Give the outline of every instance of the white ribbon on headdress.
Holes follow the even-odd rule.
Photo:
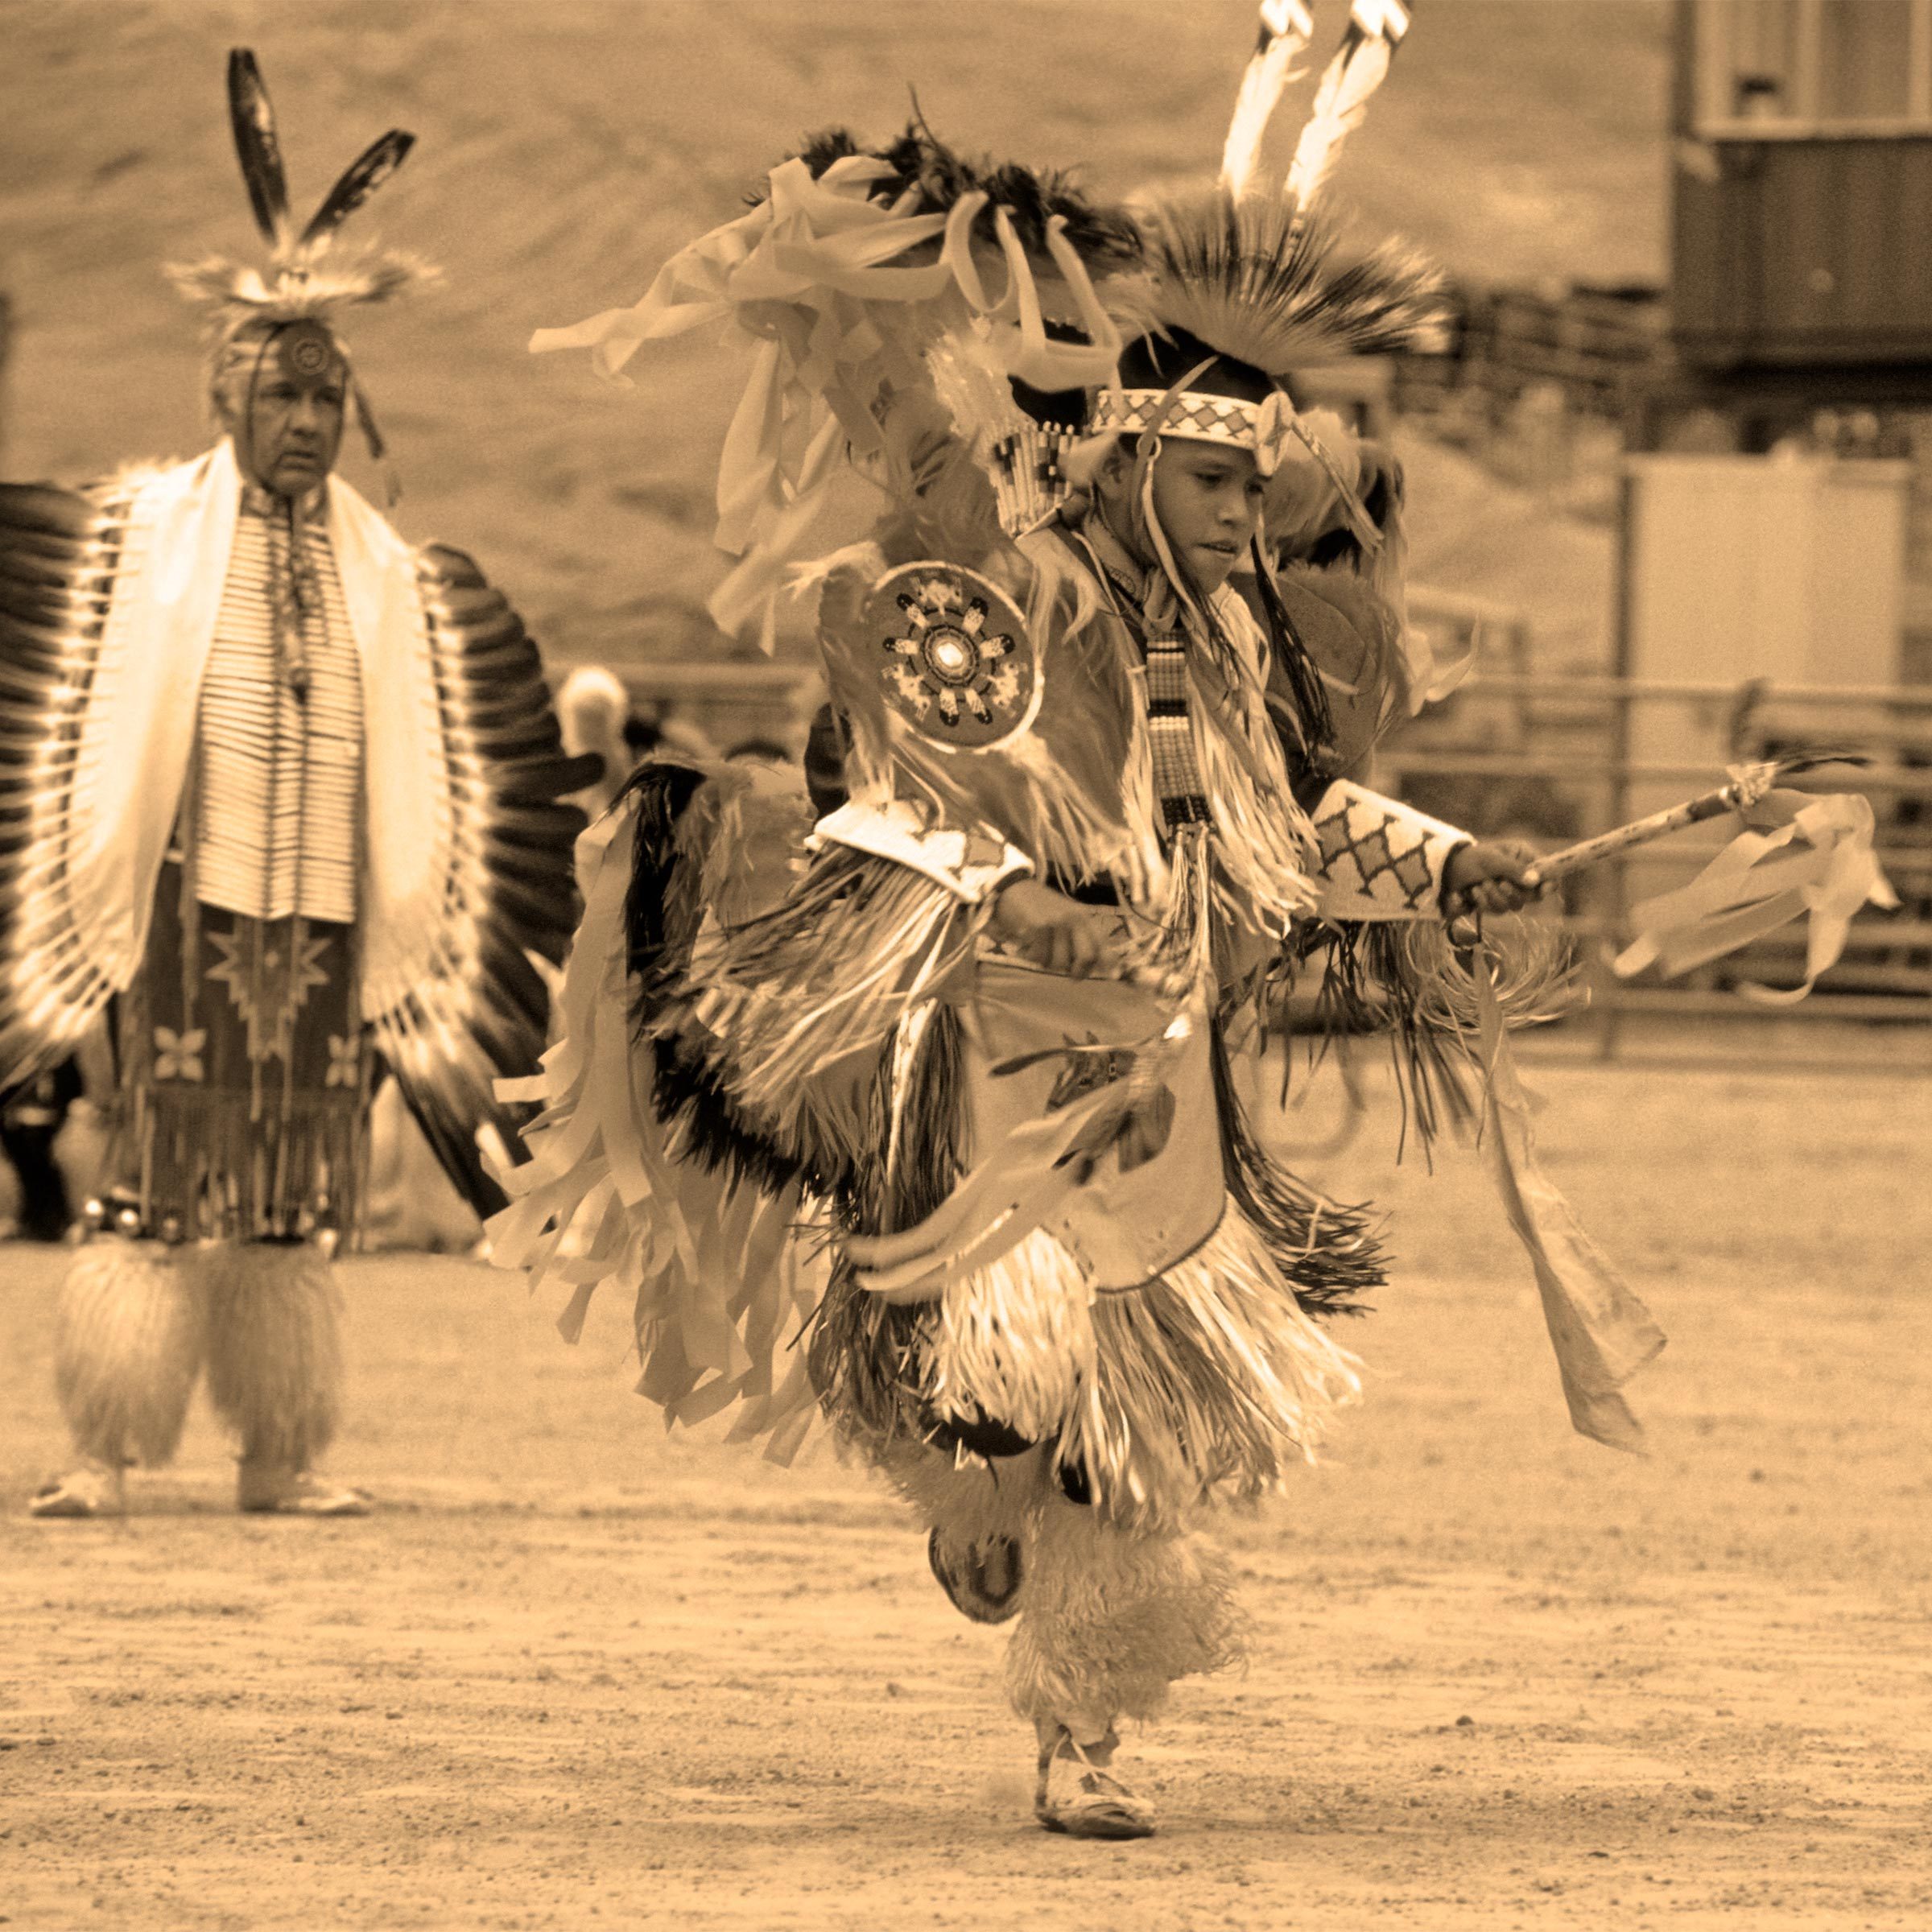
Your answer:
[[[773,169],[762,206],[693,242],[666,265],[640,303],[531,336],[532,353],[588,348],[600,374],[627,387],[622,369],[642,345],[721,320],[733,322],[758,345],[751,374],[727,436],[718,475],[716,543],[743,559],[712,599],[712,614],[726,630],[739,631],[770,608],[849,445],[868,453],[881,447],[878,414],[885,392],[923,380],[919,359],[932,335],[975,314],[992,321],[997,351],[1011,374],[1040,388],[1073,388],[1106,379],[1121,345],[1059,217],[1050,220],[1045,245],[1075,301],[1088,344],[1057,344],[1046,336],[1036,280],[1008,210],[994,207],[994,233],[1008,271],[997,299],[990,296],[972,254],[973,225],[989,203],[982,190],[965,194],[947,215],[908,213],[909,196],[889,206],[870,197],[875,184],[894,171],[874,157],[846,156],[815,177],[801,159]],[[908,264],[902,258],[937,241],[934,260]]]

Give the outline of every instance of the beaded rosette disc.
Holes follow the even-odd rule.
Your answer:
[[[878,580],[869,596],[862,616],[865,634],[878,643],[883,689],[890,705],[925,738],[943,745],[980,750],[1002,742],[1026,728],[1038,708],[1039,673],[1024,618],[1017,605],[993,582],[968,568],[937,560],[902,565]]]

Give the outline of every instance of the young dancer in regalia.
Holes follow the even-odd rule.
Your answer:
[[[1396,607],[1373,585],[1274,573],[1277,553],[1317,548],[1335,504],[1367,547],[1381,538],[1340,423],[1297,407],[1298,371],[1414,340],[1435,318],[1431,285],[1397,256],[1346,259],[1303,196],[1221,192],[1126,218],[1017,167],[971,167],[919,127],[875,152],[830,134],[774,171],[758,206],[675,258],[642,303],[539,338],[538,348],[588,347],[613,375],[644,341],[716,319],[740,324],[758,358],[720,478],[720,538],[745,557],[713,609],[743,619],[784,579],[832,473],[849,460],[888,499],[871,537],[805,568],[832,704],[809,754],[810,795],[745,770],[650,763],[579,848],[586,910],[560,996],[563,1038],[520,1096],[547,1104],[494,1234],[497,1260],[576,1283],[567,1335],[601,1279],[634,1287],[644,1393],[685,1422],[735,1410],[733,1434],[788,1458],[818,1414],[914,1506],[939,1583],[968,1617],[1013,1624],[1007,1685],[1037,1739],[1037,1818],[1049,1831],[1101,1839],[1145,1836],[1153,1809],[1113,1763],[1120,1721],[1151,1716],[1177,1678],[1228,1664],[1241,1642],[1226,1563],[1199,1530],[1212,1505],[1275,1491],[1357,1391],[1356,1368],[1324,1325],[1383,1279],[1364,1215],[1327,1201],[1269,1158],[1243,1104],[1237,1065],[1280,1009],[1278,990],[1326,939],[1339,994],[1378,987],[1397,1023],[1414,1096],[1426,1103],[1463,1050],[1455,1024],[1484,1006],[1439,930],[1461,907],[1506,910],[1529,896],[1518,861],[1344,777],[1420,679]],[[1648,1334],[1590,1386],[1608,1404]]]
[[[221,439],[193,462],[130,471],[81,493],[27,485],[0,488],[0,700],[14,753],[3,778],[11,824],[0,927],[0,1083],[56,1064],[105,1010],[120,1080],[104,1196],[60,1297],[56,1375],[78,1461],[29,1505],[49,1518],[118,1513],[126,1468],[171,1456],[198,1375],[238,1441],[241,1508],[329,1516],[362,1513],[365,1498],[319,1472],[341,1406],[337,1298],[328,1256],[357,1230],[372,1080],[386,1063],[464,1192],[485,1213],[504,1200],[477,1155],[477,1129],[514,1138],[492,1082],[531,1068],[544,1039],[547,999],[530,956],[559,960],[575,909],[567,853],[582,815],[552,801],[584,779],[563,754],[535,650],[509,605],[459,551],[413,548],[332,469],[347,415],[356,412],[380,455],[369,410],[338,330],[345,309],[393,294],[417,272],[400,257],[343,255],[336,230],[406,155],[411,137],[392,131],[353,164],[305,228],[291,222],[271,113],[252,57],[237,51],[229,71],[232,123],[255,217],[273,253],[262,270],[211,261],[176,278],[213,317],[208,391]]]

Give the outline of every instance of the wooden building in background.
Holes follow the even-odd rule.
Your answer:
[[[1757,678],[1838,696],[1800,701],[1773,736],[1812,740],[1848,737],[1913,769],[1932,751],[1921,711],[1888,704],[1885,692],[1932,680],[1932,0],[1677,0],[1673,93],[1669,354],[1629,423],[1621,522],[1618,670],[1635,679],[1723,684]],[[1721,707],[1707,716],[1660,709],[1633,718],[1627,749],[1639,762],[1693,764],[1718,752]],[[1880,818],[1893,832],[1923,816],[1908,798],[1880,795]],[[1633,786],[1633,809],[1664,803],[1670,780]]]
[[[1824,409],[1932,408],[1932,0],[1678,0],[1673,103],[1672,336],[1686,380],[1657,396],[1657,441],[1686,408],[1710,408],[1729,421],[1744,451],[1766,450]]]
[[[1649,564],[1671,521],[1696,510],[1700,539],[1728,568],[1789,575],[1790,543],[1769,554],[1774,528],[1802,532],[1819,576],[1792,593],[1834,621],[1813,633],[1810,658],[1779,667],[1797,683],[1880,684],[1932,679],[1932,0],[1678,0],[1674,87],[1669,370],[1650,387],[1633,424],[1633,555],[1626,559],[1627,604],[1662,595]],[[1639,675],[1662,670],[1634,606],[1625,663]],[[1744,637],[1709,638],[1703,652],[1712,669],[1750,649]],[[1769,455],[1782,460],[1771,472],[1724,460]],[[1677,456],[1699,459],[1698,473],[1673,473]]]

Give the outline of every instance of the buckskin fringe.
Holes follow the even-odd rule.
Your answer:
[[[733,1098],[755,1114],[770,1117],[791,1139],[811,1084],[855,1056],[880,1051],[905,1013],[929,997],[964,961],[988,909],[967,907],[951,890],[906,868],[840,848],[820,855],[807,878],[776,911],[700,942],[689,969],[690,1013],[709,1037],[706,1054],[724,1069]],[[853,1067],[853,1077],[869,1088],[869,1069]],[[668,1015],[659,1025],[668,1030],[680,1022]]]
[[[1315,998],[1315,1054],[1324,1052],[1331,1039],[1347,1046],[1348,1036],[1364,1033],[1386,1034],[1400,1112],[1397,1158],[1406,1151],[1413,1128],[1426,1162],[1445,1125],[1463,1130],[1473,1125],[1476,1112],[1468,1084],[1475,1064],[1461,1037],[1432,1025],[1423,1017],[1422,987],[1407,951],[1406,931],[1391,925],[1338,923],[1323,928],[1330,945]]]
[[[1232,1207],[1204,1246],[1141,1289],[1098,1296],[1091,1310],[1097,1363],[1060,1435],[1059,1461],[1085,1472],[1102,1512],[1124,1523],[1172,1527],[1212,1488],[1252,1500],[1278,1487],[1291,1467],[1311,1460],[1335,1413],[1360,1395],[1356,1364],[1303,1315],[1258,1232]]]
[[[1475,993],[1468,965],[1434,921],[1368,924],[1338,923],[1323,929],[1331,944],[1316,1001],[1319,1054],[1331,1039],[1365,1032],[1387,1032],[1402,1116],[1398,1159],[1413,1125],[1426,1159],[1445,1125],[1464,1133],[1474,1129],[1479,1108],[1471,1087],[1480,1071],[1471,1046],[1476,1028]],[[1495,975],[1501,1022],[1509,1030],[1550,1022],[1576,1001],[1574,963],[1561,930],[1533,919],[1486,921],[1478,947],[1484,966]]]

